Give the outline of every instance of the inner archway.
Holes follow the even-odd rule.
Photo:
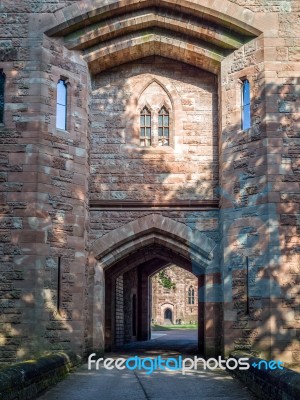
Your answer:
[[[151,285],[151,315],[152,331],[164,330],[165,326],[170,325],[172,329],[184,327],[196,328],[198,324],[198,278],[193,274],[188,271],[173,264],[170,264],[152,276],[150,281]]]
[[[163,353],[172,352],[177,352],[181,354],[197,354],[199,350],[198,339],[198,332],[204,333],[203,326],[198,327],[198,277],[186,270],[174,264],[169,264],[166,267],[152,275],[150,280],[151,286],[150,310],[151,312],[151,341],[145,342],[144,347],[150,352],[162,351]],[[143,346],[143,343],[135,345],[138,349]]]

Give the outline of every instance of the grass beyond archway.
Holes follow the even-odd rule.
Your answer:
[[[157,325],[155,324],[151,326],[151,329],[154,331],[164,331],[180,329],[198,329],[198,324],[191,324],[173,325],[167,325],[169,326],[161,325]]]

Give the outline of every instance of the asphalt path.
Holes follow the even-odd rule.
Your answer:
[[[143,370],[130,370],[126,369],[120,370],[116,368],[111,370],[105,369],[102,360],[98,371],[93,367],[90,371],[87,364],[83,365],[61,382],[40,397],[39,400],[171,400],[249,400],[256,399],[241,382],[231,377],[226,371],[220,369],[210,370],[203,370],[203,364],[183,375],[181,370],[174,371],[168,370],[155,370],[150,374]],[[164,360],[168,358],[194,358],[197,347],[197,332],[193,330],[173,330],[171,331],[157,331],[152,333],[152,340],[126,345],[117,352],[107,353],[104,357],[117,358],[139,357],[152,359],[159,356]]]

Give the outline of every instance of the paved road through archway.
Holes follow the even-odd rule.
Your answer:
[[[102,365],[98,372],[94,369],[89,371],[86,363],[63,381],[43,395],[40,400],[134,400],[245,400],[251,400],[256,399],[242,383],[233,378],[225,371],[217,369],[213,371],[205,370],[199,366],[197,370],[184,375],[179,371],[156,371],[149,375],[145,372],[113,369],[107,371]],[[192,330],[174,330],[170,331],[153,331],[152,340],[126,345],[117,353],[107,353],[106,357],[124,357],[136,355],[143,357],[162,355],[164,357],[177,357],[181,355],[185,357],[193,357],[196,346],[196,338]]]

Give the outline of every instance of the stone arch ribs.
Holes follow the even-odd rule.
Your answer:
[[[217,46],[226,49],[235,49],[239,47],[243,44],[242,38],[235,35],[229,30],[204,20],[201,20],[195,17],[172,12],[165,10],[151,8],[134,12],[103,22],[93,24],[87,28],[79,30],[76,35],[69,35],[65,37],[65,44],[68,49],[85,49],[102,42],[109,40],[135,32],[155,27],[177,32],[192,37],[202,40],[206,40]]]
[[[103,269],[107,269],[128,255],[154,244],[157,244],[178,254],[185,259],[192,261],[194,274],[198,273],[202,274],[206,267],[210,266],[215,259],[216,245],[214,241],[198,231],[194,231],[190,228],[183,224],[158,214],[149,214],[112,231],[95,241],[92,246],[91,251],[95,258],[98,259]]]
[[[56,20],[56,24],[47,30],[46,34],[52,36],[56,35],[63,36],[96,22],[106,20],[112,17],[128,13],[132,11],[144,9],[150,7],[164,7],[168,9],[182,12],[199,17],[226,27],[241,34],[250,35],[259,35],[263,29],[263,25],[255,19],[255,13],[231,2],[227,0],[218,1],[206,0],[109,0],[85,0],[84,2],[76,3],[64,9],[54,13]]]
[[[153,55],[159,55],[185,62],[218,74],[221,61],[232,51],[240,47],[250,39],[260,34],[262,30],[254,13],[226,0],[219,1],[203,0],[143,0],[105,0],[94,1],[77,3],[56,13],[57,24],[45,33],[50,36],[63,36],[66,47],[73,50],[81,50],[93,74],[126,62]]]
[[[150,32],[138,32],[127,37],[120,38],[117,42],[111,42],[100,45],[91,53],[87,53],[84,57],[89,66],[92,73],[96,74],[102,71],[123,63],[154,55],[158,55],[184,62],[209,71],[216,74],[219,72],[220,64],[225,55],[218,53],[207,46],[200,46],[191,41],[185,42],[179,37],[169,33],[153,30]]]

